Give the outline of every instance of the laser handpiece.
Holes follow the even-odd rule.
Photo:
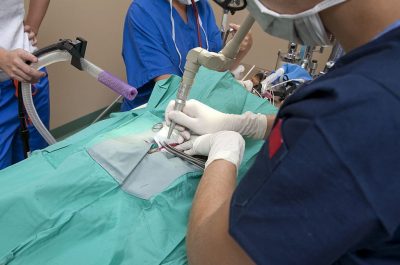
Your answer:
[[[174,110],[178,111],[182,111],[184,107],[196,75],[200,66],[204,66],[209,69],[222,72],[230,69],[230,67],[234,61],[239,51],[242,42],[251,28],[255,21],[255,19],[250,15],[248,15],[234,36],[219,53],[211,52],[199,47],[190,50],[187,56],[181,83],[177,93]],[[176,124],[175,122],[171,122],[168,133],[168,139],[169,139]]]

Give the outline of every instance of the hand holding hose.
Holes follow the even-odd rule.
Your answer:
[[[26,64],[26,61],[36,63],[38,59],[33,55],[23,49],[19,49],[8,51],[4,49],[0,48],[0,69],[2,70],[12,79],[27,83],[31,83],[33,84],[38,82],[40,78],[44,77],[46,74],[37,70]]]

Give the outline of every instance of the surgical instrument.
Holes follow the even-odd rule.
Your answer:
[[[287,53],[283,53],[280,49],[278,52],[277,60],[276,62],[275,69],[277,69],[283,65],[283,64],[288,63],[295,64],[299,64],[300,60],[301,60],[300,55],[297,51],[297,49],[298,45],[295,43],[291,43],[291,41],[288,45],[288,49]]]
[[[105,110],[100,113],[98,117],[96,117],[96,118],[91,124],[91,125],[97,122],[105,116],[115,105],[122,100],[122,96],[120,94]]]
[[[153,125],[152,130],[154,132],[159,132],[163,127],[164,126],[163,123],[155,123],[157,124]]]
[[[314,59],[313,59],[311,64],[310,67],[309,72],[312,77],[315,77],[316,76],[316,72],[318,67],[318,61]]]
[[[205,168],[206,159],[203,157],[196,157],[188,155],[183,152],[179,150],[178,150],[171,145],[164,143],[162,143],[162,147],[170,153],[192,164],[204,170]]]
[[[242,81],[244,81],[254,69],[256,66],[257,65],[253,65],[249,71],[247,73],[241,80]]]

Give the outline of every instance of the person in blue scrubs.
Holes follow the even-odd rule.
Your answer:
[[[33,84],[33,98],[37,111],[45,126],[49,127],[49,83],[45,69],[38,71],[34,69],[25,63],[27,61],[36,62],[37,58],[30,53],[34,51],[37,41],[36,36],[49,4],[49,0],[41,0],[31,1],[29,5],[29,11],[24,21],[24,1],[20,0],[4,0],[0,12],[0,125],[0,170],[24,159],[24,145],[21,137],[20,128],[20,121],[18,117],[18,96],[15,81],[19,81]],[[30,151],[43,148],[48,145],[31,123],[27,115],[24,120],[28,130]]]
[[[216,24],[214,14],[208,0],[199,0],[193,1],[175,0],[134,0],[130,6],[127,13],[124,26],[122,55],[125,63],[128,83],[138,89],[138,96],[132,101],[124,100],[121,110],[126,111],[148,102],[153,88],[156,81],[165,79],[172,75],[183,76],[187,53],[192,49],[200,46],[214,52],[219,52],[222,48],[222,40],[221,33]],[[240,61],[250,49],[252,42],[250,34],[244,41],[241,50],[233,67],[237,67]],[[231,26],[237,29],[237,25]]]
[[[208,155],[207,166],[196,193],[190,218],[186,242],[190,264],[253,264],[280,265],[286,264],[307,265],[400,265],[400,154],[400,85],[398,76],[400,67],[400,2],[396,0],[381,1],[369,0],[284,0],[248,0],[248,9],[266,32],[289,40],[307,44],[324,43],[324,32],[333,34],[346,51],[346,55],[339,60],[331,71],[299,89],[286,100],[275,118],[269,117],[263,121],[256,116],[248,114],[236,117],[237,125],[230,115],[219,113],[199,103],[188,101],[182,112],[172,111],[170,105],[167,111],[167,121],[172,120],[199,135],[178,147],[191,154]],[[261,136],[257,131],[264,128],[267,139],[254,164],[245,177],[237,184],[236,176],[244,146],[243,136]],[[280,14],[293,14],[286,20],[277,20]]]

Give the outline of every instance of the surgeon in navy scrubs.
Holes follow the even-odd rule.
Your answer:
[[[186,242],[189,264],[231,264],[302,265],[400,265],[400,33],[400,0],[247,0],[249,11],[267,33],[302,44],[315,45],[329,44],[332,33],[347,52],[329,73],[302,87],[286,100],[276,117],[266,117],[260,114],[248,113],[239,116],[221,113],[195,101],[188,101],[182,112],[173,111],[173,102],[167,108],[167,124],[172,120],[189,129],[194,136],[179,147],[189,154],[208,155],[207,165],[198,187],[191,212]],[[236,177],[244,147],[243,137],[262,138],[267,139],[254,164],[245,177],[238,184]]]

